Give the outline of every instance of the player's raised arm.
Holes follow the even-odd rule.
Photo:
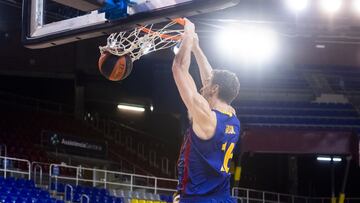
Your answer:
[[[194,130],[199,138],[204,139],[209,139],[212,137],[216,124],[216,117],[210,108],[209,104],[202,95],[198,93],[195,83],[189,72],[189,70],[191,59],[191,52],[193,44],[193,40],[195,32],[195,25],[186,19],[185,30],[182,43],[176,56],[175,56],[172,69],[174,78],[176,84],[181,97],[193,119],[193,124]],[[201,123],[203,125],[198,125]]]
[[[195,32],[195,27],[193,23],[186,19],[185,20],[184,33],[182,38],[182,42],[181,42],[178,53],[175,56],[173,63],[173,71],[181,71],[188,72],[190,66],[191,60],[191,50],[193,45],[193,41]]]
[[[189,111],[192,105],[193,99],[197,91],[196,86],[190,74],[189,73],[189,69],[191,61],[191,52],[193,41],[194,25],[190,21],[186,20],[185,31],[183,37],[182,42],[180,46],[179,51],[176,55],[173,62],[172,70],[175,82],[179,91],[180,95],[182,99]]]
[[[203,52],[199,44],[199,39],[197,34],[195,33],[193,42],[192,51],[196,59],[197,63],[199,67],[202,84],[203,85],[205,85],[205,80],[211,77],[211,73],[213,69],[204,53]]]

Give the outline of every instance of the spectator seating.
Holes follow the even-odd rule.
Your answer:
[[[0,144],[7,145],[7,156],[16,157],[32,161],[47,163],[58,163],[62,161],[54,157],[49,157],[45,150],[38,147],[35,145],[41,145],[41,135],[43,130],[47,130],[71,135],[72,137],[81,136],[82,138],[97,139],[105,137],[98,131],[78,120],[76,120],[70,116],[56,114],[45,112],[34,112],[27,110],[19,111],[1,110],[2,116],[8,118],[0,120]],[[159,158],[151,162],[149,155],[151,150],[157,153],[157,157],[165,157],[168,155],[163,153],[165,144],[147,136],[141,135],[137,132],[131,129],[121,128],[123,142],[109,142],[108,147],[117,150],[108,150],[109,152],[116,151],[120,156],[109,153],[107,158],[122,162],[122,171],[134,172],[134,167],[144,170],[137,170],[146,172],[152,175],[164,176],[171,175],[162,173],[161,168],[161,159]],[[139,144],[142,144],[144,150],[140,155],[138,152]],[[125,137],[130,138],[129,143],[125,142]],[[48,167],[44,167],[44,172],[48,172]]]
[[[71,194],[69,188],[65,194],[65,189],[66,185],[60,182],[56,184],[54,183],[51,184],[50,190],[61,194],[62,192],[65,196],[65,200],[75,202],[80,202],[83,195],[89,196],[90,203],[163,203],[172,202],[172,196],[149,193],[142,191],[117,190],[108,190],[101,188],[92,187],[88,187],[77,185],[79,186],[72,185],[73,191],[72,196]]]
[[[295,102],[275,102],[247,101],[245,102],[237,103],[237,113],[242,123],[247,126],[277,126],[314,127],[337,128],[353,128],[355,129],[360,128],[360,121],[358,113],[351,104],[337,104],[333,103],[329,104],[325,103]]]
[[[33,181],[29,180],[21,179],[16,179],[11,177],[9,178],[0,177],[0,202],[5,203],[36,203],[64,203],[64,201],[58,200],[51,198],[49,192],[36,187]]]

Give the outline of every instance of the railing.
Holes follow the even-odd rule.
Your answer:
[[[66,184],[65,187],[65,192],[64,190],[65,194],[64,197],[65,201],[72,201],[73,199],[73,188],[70,184]],[[67,192],[70,190],[70,193]]]
[[[331,198],[329,197],[310,197],[294,195],[278,193],[266,191],[262,191],[251,189],[236,187],[235,186],[232,190],[232,196],[237,199],[242,203],[327,203],[331,202]],[[360,198],[346,198],[344,203],[356,203],[360,202]]]
[[[42,167],[39,165],[35,165],[33,169],[33,177],[34,175],[33,179],[35,184],[36,184],[37,176],[37,171],[39,171],[39,185],[42,185],[42,181],[43,175]]]
[[[38,185],[45,185],[49,182],[47,182],[49,173],[47,173],[50,166],[50,164],[49,163],[39,162],[31,162],[32,178],[33,179],[35,184]],[[39,183],[37,183],[37,180],[39,180]]]
[[[174,192],[178,181],[174,179],[161,178],[150,176],[139,175],[128,173],[105,170],[92,168],[87,168],[79,166],[72,166],[56,164],[50,164],[50,171],[49,178],[50,184],[54,180],[56,185],[59,180],[62,180],[64,182],[76,185],[82,184],[95,187],[102,187],[106,189],[121,189],[125,188],[131,191],[135,189],[143,189],[152,191],[156,194],[160,191],[170,192]],[[75,172],[75,174],[61,174],[61,172],[66,170]]]
[[[160,178],[151,176],[147,176],[128,173],[76,166],[72,166],[57,164],[50,164],[49,173],[49,186],[54,179],[57,184],[59,180],[63,183],[68,183],[65,187],[65,198],[67,198],[70,191],[70,197],[72,200],[73,188],[71,184],[76,185],[84,185],[96,187],[101,187],[114,190],[128,188],[128,190],[133,191],[137,189],[147,190],[157,195],[159,191],[166,192],[174,192],[178,181],[174,179]],[[253,189],[234,187],[232,190],[232,196],[237,199],[242,203],[326,203],[331,202],[331,197],[309,197],[278,193],[266,191],[261,191]],[[13,174],[27,175],[29,180],[33,177],[35,179],[38,170],[42,177],[42,166],[39,164],[44,164],[46,163],[35,162],[31,163],[27,160],[8,157],[0,156],[1,163],[3,163],[3,167],[0,167],[0,172],[3,172],[5,179],[8,173],[12,176],[16,176]],[[9,166],[10,161],[14,163],[27,164],[27,170],[20,170]],[[345,203],[356,203],[360,202],[360,198],[345,198]],[[75,174],[68,174],[64,175],[62,170],[73,170]],[[81,196],[81,202],[88,202],[88,198],[85,196]],[[34,170],[32,175],[31,169],[33,168]],[[56,183],[54,187],[58,187]]]
[[[8,173],[13,174],[18,174],[28,176],[29,181],[31,178],[31,165],[30,161],[23,159],[13,158],[4,156],[0,156],[1,164],[2,164],[2,168],[0,168],[0,171],[3,172],[3,176],[6,178]],[[26,169],[21,169],[22,167]],[[26,165],[26,166],[24,165],[25,163]]]
[[[232,190],[232,196],[240,200],[244,203],[250,203],[254,202],[263,203],[277,203],[288,202],[292,203],[299,202],[307,202],[306,197],[290,195],[286,194],[277,193],[265,191],[261,191],[250,189],[234,187]]]
[[[84,199],[86,199],[85,203],[89,203],[90,201],[90,199],[88,195],[84,194],[82,194],[80,198],[80,203],[84,203]]]

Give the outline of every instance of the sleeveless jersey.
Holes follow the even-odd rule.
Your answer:
[[[230,166],[230,162],[233,156],[233,151],[240,136],[240,123],[236,115],[233,115],[213,110],[216,114],[217,123],[214,136],[208,140],[200,140],[194,132],[192,128],[189,128],[185,135],[178,162],[178,174],[179,184],[177,189],[181,192],[181,198],[187,199],[188,198],[193,199],[205,197],[230,197],[230,179],[231,175],[229,170]],[[200,199],[194,202],[201,202]]]

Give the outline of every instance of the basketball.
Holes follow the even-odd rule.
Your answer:
[[[101,55],[98,62],[98,67],[102,75],[109,80],[114,81],[119,81],[124,79],[129,76],[132,70],[133,65],[131,57],[129,55],[117,56],[107,52],[106,52],[102,54]]]

